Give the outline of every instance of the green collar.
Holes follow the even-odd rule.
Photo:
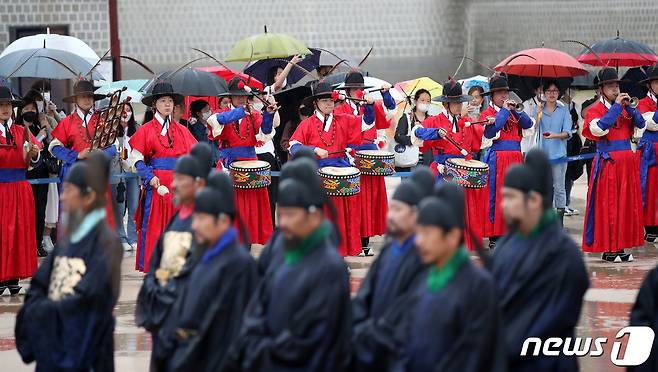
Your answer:
[[[92,211],[87,214],[83,219],[81,223],[77,229],[71,234],[70,241],[74,244],[80,242],[100,221],[106,217],[106,212],[104,208],[100,208]]]
[[[330,230],[329,221],[323,221],[312,233],[296,246],[289,249],[285,252],[285,263],[289,265],[294,265],[301,261],[310,252],[327,238]]]
[[[435,265],[431,267],[427,281],[427,288],[432,292],[436,292],[444,288],[455,275],[465,262],[466,263],[469,259],[469,255],[462,244],[442,268],[437,268]]]
[[[537,225],[526,235],[519,233],[518,232],[518,236],[523,240],[527,240],[532,238],[540,234],[544,229],[546,227],[556,220],[557,217],[555,212],[551,207],[549,209],[545,211],[542,217]]]

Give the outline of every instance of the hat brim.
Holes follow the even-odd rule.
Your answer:
[[[76,98],[79,96],[88,94],[93,96],[94,101],[102,100],[102,99],[106,98],[106,95],[97,94],[93,93],[79,93],[74,95],[68,96],[63,98],[62,101],[68,103],[75,103]]]
[[[349,84],[345,85],[339,84],[335,89],[339,90],[354,89],[369,89],[375,87],[362,84]]]
[[[320,99],[329,98],[333,97],[331,92],[328,93],[323,93],[310,96],[307,97],[302,100],[302,104],[305,106],[312,106],[312,105],[314,101]]]
[[[7,102],[11,103],[12,107],[20,107],[24,105],[26,101],[14,99],[0,99],[0,102]]]
[[[154,94],[146,96],[142,98],[141,103],[147,106],[152,106],[153,102],[162,97],[168,96],[173,98],[172,99],[174,100],[174,104],[176,105],[181,104],[184,100],[184,96],[180,94],[176,93],[164,93],[160,94]]]
[[[645,79],[638,82],[638,84],[646,84],[652,82],[650,81],[658,80],[658,76],[653,76],[655,77],[649,77]]]
[[[467,95],[462,95],[458,96],[439,96],[432,99],[432,101],[436,102],[447,103],[462,103],[471,101],[474,97]]]
[[[495,92],[498,91],[504,90],[511,91],[516,91],[519,89],[507,87],[501,87],[499,88],[495,88],[483,93],[482,95],[485,96],[490,95]]]
[[[596,86],[601,86],[610,83],[626,83],[630,82],[630,81],[622,79],[608,79],[610,80],[598,81],[596,84]]]

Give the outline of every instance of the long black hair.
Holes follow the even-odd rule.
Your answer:
[[[129,120],[128,119],[127,130],[127,135],[128,137],[132,137],[136,131],[137,129],[137,124],[135,118],[135,113],[133,109],[133,107],[130,103],[126,103],[130,109],[132,114]]]

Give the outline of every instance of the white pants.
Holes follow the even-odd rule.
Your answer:
[[[47,201],[45,217],[45,226],[49,228],[54,228],[58,221],[59,213],[59,196],[57,186],[58,185],[54,183],[50,183],[48,189]]]

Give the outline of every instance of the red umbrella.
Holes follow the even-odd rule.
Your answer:
[[[546,48],[535,48],[517,52],[506,58],[495,67],[496,71],[520,76],[531,77],[559,78],[564,77],[570,77],[587,74],[587,70],[574,58],[566,53],[557,50]]]
[[[246,74],[238,72],[233,70],[227,69],[221,66],[212,66],[208,67],[196,67],[195,69],[206,71],[210,72],[221,77],[228,82],[232,78],[237,75],[246,82],[248,81],[248,85],[253,88],[256,88],[262,91],[263,85],[260,81]]]

